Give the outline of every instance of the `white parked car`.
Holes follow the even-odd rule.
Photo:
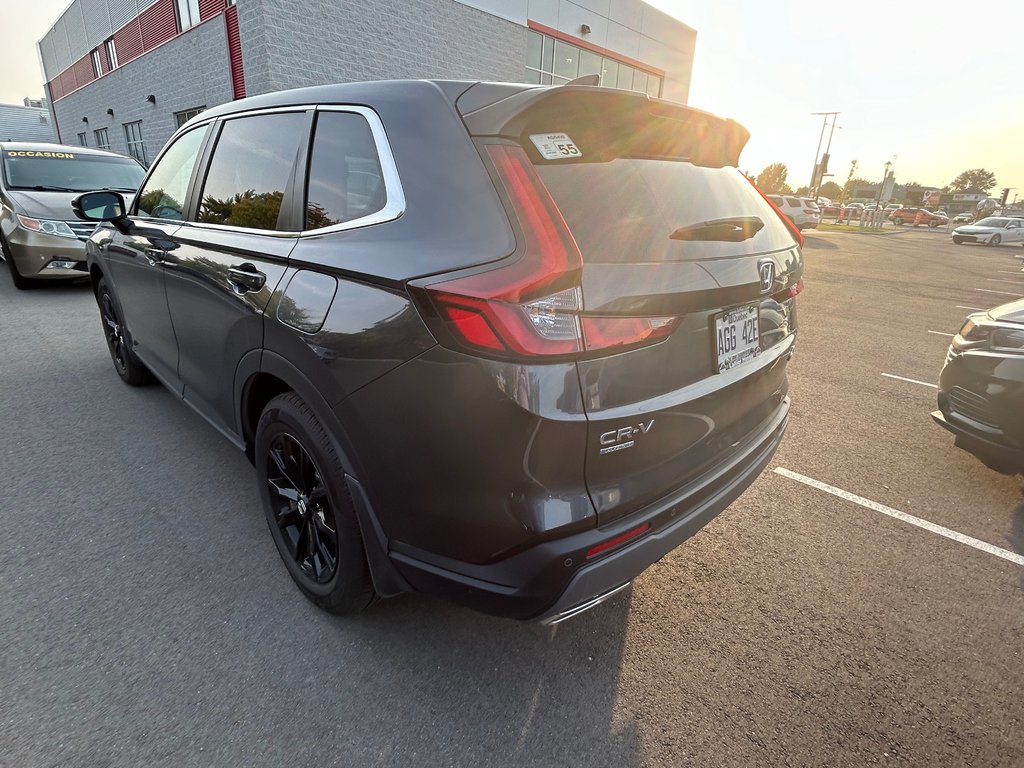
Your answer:
[[[988,217],[974,223],[956,227],[951,234],[952,241],[956,244],[971,242],[983,243],[989,245],[998,245],[1002,243],[1024,242],[1024,219],[1009,217]]]
[[[821,220],[821,210],[816,202],[807,198],[803,198],[787,195],[767,195],[769,200],[794,222],[798,229],[817,228]]]

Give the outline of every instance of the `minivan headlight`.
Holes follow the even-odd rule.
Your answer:
[[[50,235],[77,239],[77,236],[67,223],[63,221],[47,220],[42,220],[23,216],[19,214],[17,218],[22,228],[35,232],[39,232]]]
[[[963,340],[971,342],[980,341],[988,337],[991,331],[991,327],[984,322],[988,319],[986,315],[974,315],[967,318],[964,324],[959,331],[959,335]]]

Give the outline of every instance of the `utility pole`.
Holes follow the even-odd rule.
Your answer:
[[[824,131],[828,124],[829,115],[833,117],[828,146],[826,149],[826,157],[828,156],[830,145],[836,124],[836,120],[839,112],[816,112],[811,115],[823,115],[823,123],[819,138],[819,142],[816,149],[815,158],[810,185],[810,190],[809,197],[816,199],[821,176],[819,172],[819,155],[824,135]]]

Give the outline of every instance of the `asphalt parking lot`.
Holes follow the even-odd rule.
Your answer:
[[[88,288],[66,286],[18,293],[0,271],[0,522],[0,766],[38,766],[685,766],[835,765],[1014,766],[1024,765],[1024,502],[1021,479],[996,475],[964,452],[928,417],[948,341],[969,311],[1024,295],[1021,248],[953,246],[943,231],[904,230],[891,234],[808,234],[806,288],[800,303],[801,339],[791,369],[792,420],[784,445],[762,477],[712,525],[650,570],[619,598],[555,629],[492,619],[415,595],[391,600],[352,620],[318,613],[294,588],[273,548],[246,459],[163,388],[128,389],[113,373]],[[884,514],[865,500],[961,534],[959,541]],[[794,474],[834,489],[812,488]]]

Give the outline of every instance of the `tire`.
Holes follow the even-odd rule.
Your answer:
[[[295,393],[286,393],[271,400],[263,411],[256,429],[254,454],[259,488],[269,529],[287,570],[302,593],[321,609],[340,616],[357,613],[372,603],[376,597],[366,560],[362,536],[342,465],[326,432],[309,407]]]
[[[934,229],[938,226],[938,222],[936,221],[930,221],[928,224],[929,228]]]
[[[131,386],[140,386],[149,382],[151,374],[131,350],[129,337],[126,332],[120,308],[105,278],[101,278],[97,284],[96,297],[100,313],[101,326],[115,369],[122,381]]]
[[[19,290],[28,290],[36,286],[36,281],[21,275],[17,270],[11,250],[7,244],[5,239],[0,234],[0,255],[2,255],[11,275],[13,285]]]
[[[962,238],[956,237],[952,237],[952,242],[957,245],[961,245],[963,242]]]
[[[999,234],[995,234],[990,240],[988,244],[991,246],[998,246],[1001,242],[1001,237]]]

